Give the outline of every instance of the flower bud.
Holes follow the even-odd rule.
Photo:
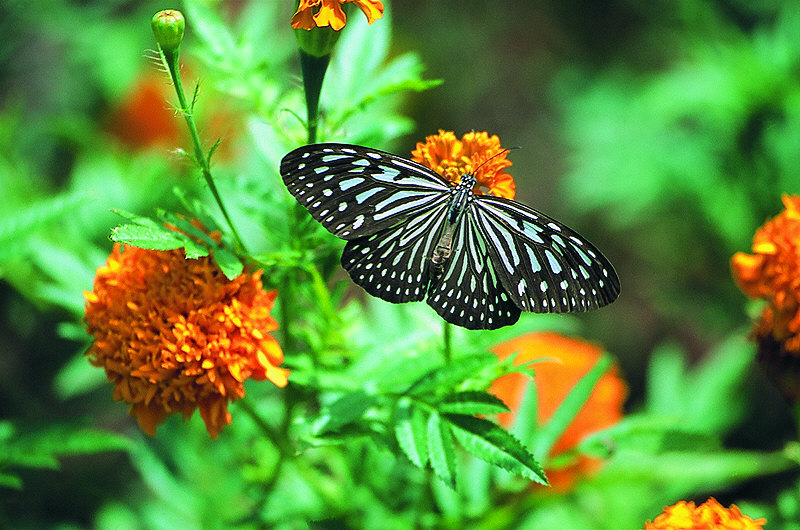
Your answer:
[[[180,11],[174,10],[163,10],[156,13],[151,20],[151,26],[157,42],[161,49],[165,52],[174,52],[179,48],[184,34],[185,26],[185,20],[183,15]]]
[[[328,27],[315,27],[309,30],[303,29],[296,29],[295,32],[300,50],[314,57],[324,57],[330,55],[341,33],[340,31],[336,31]]]

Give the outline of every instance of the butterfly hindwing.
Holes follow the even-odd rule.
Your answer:
[[[476,231],[471,218],[464,215],[454,234],[451,256],[445,264],[439,277],[432,280],[427,302],[445,321],[470,329],[494,329],[515,323],[520,315],[520,310],[512,301],[499,281],[492,263],[487,245],[480,233]]]
[[[414,162],[385,152],[354,145],[327,143],[301,147],[289,153],[282,159],[280,172],[287,187],[299,202],[308,209],[312,216],[337,237],[348,240],[369,235],[389,227],[419,211],[437,207],[446,200],[450,185],[436,173]]]
[[[479,231],[489,243],[489,252],[500,280],[514,303],[523,310],[537,312],[561,312],[584,311],[601,307],[615,300],[619,293],[619,281],[610,263],[592,244],[564,225],[520,203],[498,197],[477,196],[469,213],[474,217]]]
[[[446,209],[440,208],[426,210],[398,224],[372,234],[348,241],[343,252],[341,262],[355,283],[362,286],[369,294],[394,303],[424,300],[430,279],[431,263],[429,259],[444,224]]]

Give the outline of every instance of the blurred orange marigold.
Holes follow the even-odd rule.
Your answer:
[[[551,332],[539,332],[527,334],[495,346],[492,350],[502,359],[514,352],[518,352],[515,363],[520,364],[536,359],[545,359],[534,365],[538,404],[537,422],[541,425],[547,422],[576,383],[597,363],[604,351],[601,346]],[[597,383],[586,403],[551,449],[549,457],[555,457],[577,446],[587,435],[611,426],[618,422],[623,416],[623,405],[627,395],[627,386],[619,376],[617,367],[613,366]],[[498,422],[507,428],[512,425],[530,379],[519,372],[496,378],[490,390],[508,405],[512,412],[498,415]],[[547,470],[548,478],[554,488],[561,490],[569,489],[578,478],[599,470],[602,463],[600,459],[582,456],[574,464],[564,468]]]
[[[761,530],[766,523],[766,519],[762,518],[754,520],[747,516],[742,514],[735,504],[726,509],[712,497],[698,507],[694,502],[681,501],[674,505],[665,508],[663,513],[657,516],[653,522],[646,522],[643,530],[681,530],[685,529],[700,530]]]
[[[506,150],[501,146],[499,138],[495,135],[489,136],[487,132],[470,132],[463,135],[460,141],[452,131],[439,130],[439,134],[426,137],[425,143],[417,143],[412,153],[413,160],[435,171],[454,183],[458,183],[462,175],[467,174],[473,175],[478,181],[474,193],[481,194],[489,193],[496,196],[513,199],[515,195],[515,184],[512,176],[505,173],[504,169],[512,165],[511,161],[506,158]]]
[[[348,2],[356,4],[362,11],[370,24],[383,16],[384,4],[378,0],[300,0],[297,10],[291,19],[291,28],[310,30],[316,27],[324,27],[329,26],[336,31],[342,30],[346,23],[346,15],[341,5]]]
[[[755,234],[752,247],[754,254],[736,253],[730,261],[734,279],[742,291],[751,298],[766,300],[767,304],[754,328],[754,334],[759,346],[759,359],[778,382],[785,394],[796,401],[800,399],[800,373],[797,368],[800,357],[800,197],[785,195],[781,198],[786,209],[774,218],[766,222]]]
[[[182,250],[156,251],[116,244],[105,266],[98,268],[92,292],[86,292],[85,322],[95,340],[87,353],[91,363],[104,368],[109,380],[114,382],[113,398],[130,404],[130,412],[145,432],[152,436],[170,413],[181,413],[185,420],[198,408],[212,439],[232,420],[226,404],[245,396],[243,382],[251,377],[257,380],[268,379],[280,388],[287,384],[288,370],[278,367],[283,360],[283,353],[277,342],[269,333],[277,329],[277,323],[270,315],[276,296],[276,291],[264,291],[260,280],[261,272],[245,273],[229,281],[210,257],[186,259]]]

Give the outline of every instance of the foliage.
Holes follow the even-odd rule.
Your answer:
[[[654,62],[643,67],[621,48],[615,60],[599,66],[586,58],[560,62],[549,91],[567,151],[564,194],[574,213],[619,255],[623,297],[599,316],[524,315],[515,326],[489,332],[446,328],[424,304],[389,305],[355,290],[338,265],[342,244],[311,218],[286,191],[278,171],[282,155],[308,141],[310,114],[304,97],[290,2],[224,2],[185,0],[180,7],[187,19],[180,74],[191,98],[177,100],[166,73],[156,74],[164,94],[147,108],[196,125],[199,137],[156,131],[134,146],[116,131],[135,85],[171,63],[157,59],[148,22],[160,5],[120,2],[52,3],[46,17],[15,1],[0,7],[0,26],[9,31],[0,58],[9,73],[0,76],[0,192],[5,204],[0,216],[0,342],[6,351],[0,383],[3,418],[0,422],[0,526],[182,527],[507,528],[636,528],[679,499],[721,498],[781,529],[800,525],[796,418],[754,363],[755,351],[742,328],[753,309],[735,289],[726,264],[735,250],[746,250],[758,224],[778,211],[781,193],[800,193],[797,156],[800,133],[800,10],[790,1],[755,7],[687,2],[659,8],[679,22],[663,28],[660,9],[614,2],[614,13],[633,13],[641,28],[633,44],[645,46]],[[91,339],[83,330],[84,297],[111,248],[110,240],[152,250],[184,249],[188,259],[211,255],[229,280],[249,267],[263,269],[264,287],[278,290],[276,335],[291,373],[286,389],[248,380],[245,398],[232,404],[233,423],[211,442],[199,418],[166,420],[154,438],[145,437],[111,395],[103,374],[83,357]],[[442,52],[418,45],[407,28],[414,10],[398,0],[370,25],[353,6],[323,76],[317,138],[400,151],[406,136],[433,133],[415,130],[414,105],[436,93],[455,108],[461,93],[477,94],[477,88],[452,86],[445,72],[426,73],[423,58]],[[509,407],[486,389],[504,373],[534,374],[536,361],[516,366],[513,356],[500,362],[491,347],[529,332],[544,330],[602,338],[616,355],[633,391],[624,420],[554,457],[549,453],[616,359],[607,353],[569,392],[547,423],[537,423],[537,388],[529,384],[510,431],[494,422]],[[565,490],[547,486],[549,476],[588,455],[603,465]],[[465,49],[491,54],[476,29]],[[569,3],[540,11],[550,17],[577,8]],[[448,22],[431,16],[417,32]],[[15,88],[30,69],[36,74],[22,91]],[[550,20],[565,38],[574,30]]]

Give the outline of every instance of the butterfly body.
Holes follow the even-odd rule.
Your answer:
[[[589,310],[611,303],[619,294],[619,281],[610,263],[594,246],[564,225],[520,203],[499,197],[473,194],[476,178],[465,174],[456,186],[426,167],[395,155],[360,146],[328,143],[303,146],[285,155],[280,170],[287,188],[312,216],[337,237],[347,240],[341,263],[354,281],[372,295],[394,303],[426,300],[446,321],[472,329],[493,329],[517,322],[521,310],[539,312],[560,312]]]

